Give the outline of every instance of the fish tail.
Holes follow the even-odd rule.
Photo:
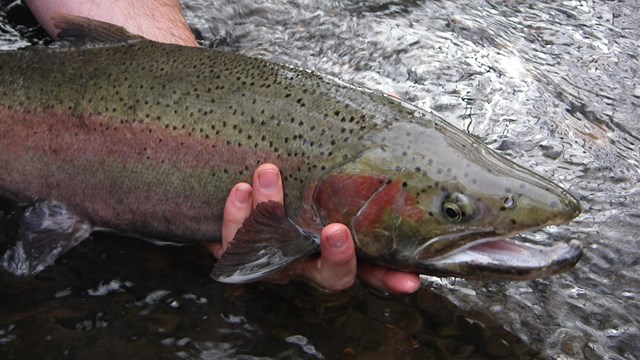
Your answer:
[[[21,211],[15,213],[3,221],[8,222],[18,222],[16,227],[17,233],[13,232],[15,243],[9,245],[0,258],[0,262],[3,268],[17,276],[23,276],[34,275],[53,263],[61,256],[90,235],[92,228],[89,222],[72,213],[61,203],[54,200],[45,200],[34,204]]]

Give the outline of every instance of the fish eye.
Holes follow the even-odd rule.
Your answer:
[[[467,220],[474,214],[473,207],[471,203],[467,197],[462,194],[458,193],[452,193],[446,197],[444,201],[442,206],[442,210],[446,218],[451,222],[459,222]]]
[[[460,221],[462,217],[461,212],[459,208],[456,204],[452,203],[446,203],[443,205],[443,209],[444,213],[449,221],[454,222],[458,222]]]

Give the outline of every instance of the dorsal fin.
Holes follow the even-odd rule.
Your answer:
[[[109,23],[84,17],[65,14],[57,14],[52,17],[54,25],[59,31],[57,35],[58,41],[74,45],[82,45],[97,44],[116,43],[144,39],[143,37],[129,32],[123,27]]]

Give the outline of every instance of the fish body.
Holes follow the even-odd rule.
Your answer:
[[[27,210],[19,244],[34,244],[5,253],[4,264],[26,262],[18,273],[35,273],[97,228],[176,242],[220,242],[223,208],[228,190],[237,182],[249,180],[254,168],[267,161],[278,165],[283,175],[286,210],[270,203],[258,208],[236,238],[214,271],[215,279],[232,282],[249,281],[265,277],[318,248],[317,235],[325,224],[341,221],[350,227],[360,257],[404,270],[430,274],[476,278],[524,279],[552,274],[576,264],[582,250],[576,242],[544,248],[501,239],[528,230],[569,221],[579,213],[579,203],[563,189],[504,158],[434,114],[393,98],[302,69],[231,53],[159,43],[114,33],[115,27],[91,21],[90,34],[72,40],[53,47],[36,46],[0,54],[0,195],[36,205]],[[494,258],[489,261],[465,258],[474,247],[477,253],[483,245],[522,254],[540,252],[539,263],[518,264]],[[68,32],[88,24],[84,19],[66,18],[61,27]],[[282,231],[275,235],[271,223],[280,224]],[[69,245],[53,247],[49,244],[63,241]],[[254,239],[263,236],[262,246]]]

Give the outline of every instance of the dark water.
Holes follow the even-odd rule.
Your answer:
[[[0,272],[0,358],[286,358],[487,358],[634,359],[640,356],[640,277],[638,241],[640,234],[640,62],[640,4],[632,1],[321,1],[194,1],[184,2],[185,14],[203,45],[298,65],[399,96],[420,106],[434,109],[454,124],[474,134],[505,155],[563,185],[580,198],[585,212],[574,222],[533,235],[544,239],[549,232],[582,240],[586,254],[574,270],[552,278],[519,283],[485,283],[425,277],[423,289],[411,296],[385,298],[359,286],[340,294],[325,294],[305,284],[226,286],[207,279],[214,260],[199,248],[156,247],[138,241],[99,234],[68,254],[60,263],[32,279],[17,279]],[[0,48],[10,49],[48,40],[19,3],[4,0],[0,20]],[[5,237],[11,234],[10,223],[0,234]]]

